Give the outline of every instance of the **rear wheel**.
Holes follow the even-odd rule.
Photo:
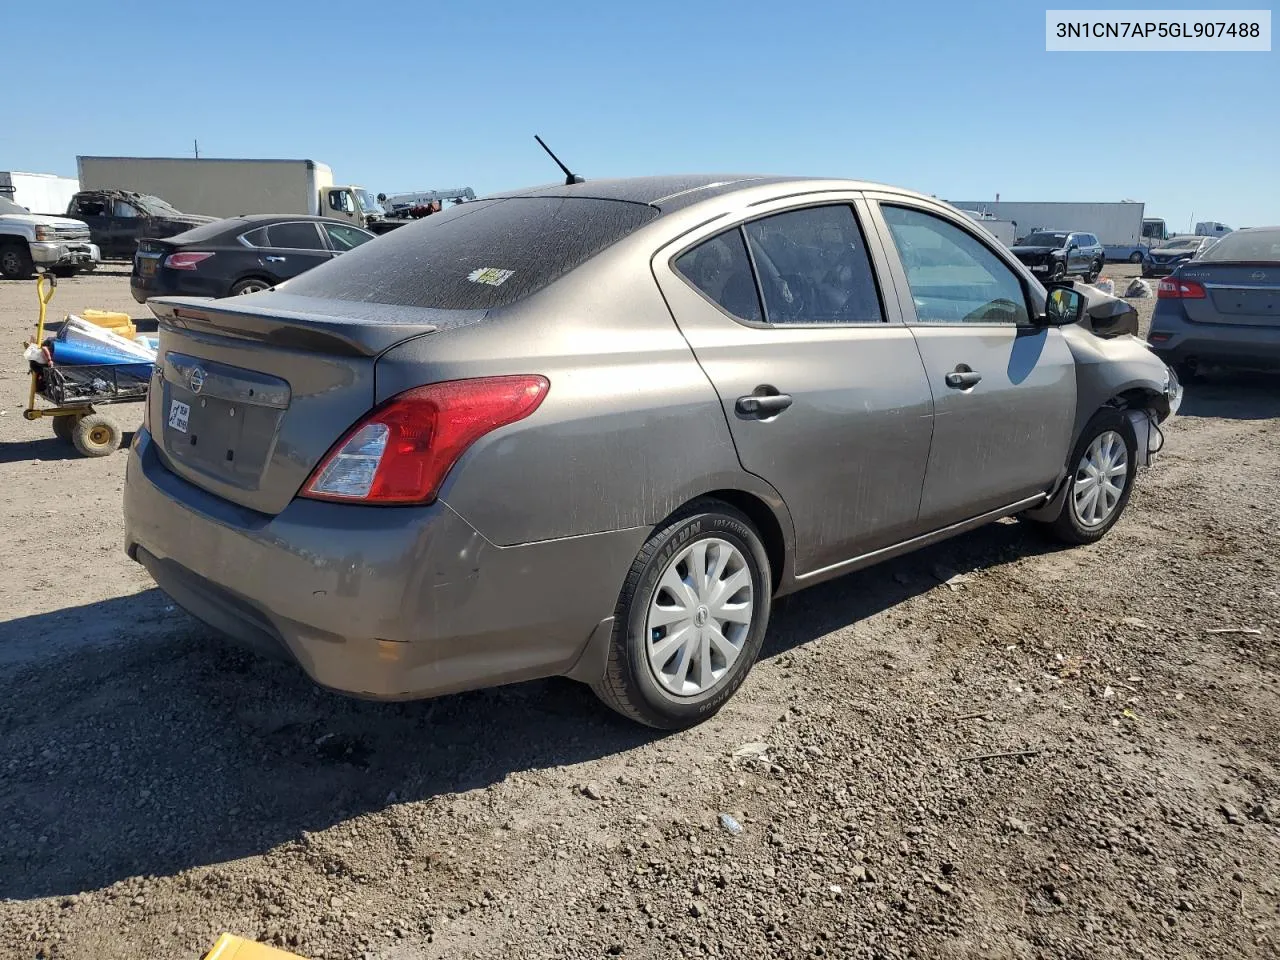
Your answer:
[[[52,430],[56,437],[66,442],[71,442],[79,418],[74,415],[53,416]]]
[[[1062,541],[1072,544],[1090,544],[1104,536],[1119,519],[1129,500],[1136,473],[1136,438],[1132,425],[1121,411],[1107,407],[1096,413],[1087,424],[1071,456],[1071,473],[1067,480],[1068,488],[1059,515],[1046,524],[1048,531]]]
[[[259,278],[247,278],[236,283],[231,289],[231,295],[236,296],[252,294],[269,289],[272,285],[269,281]]]
[[[88,457],[101,457],[110,455],[120,448],[122,437],[122,431],[117,421],[103,414],[93,413],[78,419],[72,433],[72,441],[77,451],[82,455]]]
[[[31,257],[29,247],[23,242],[12,242],[0,246],[0,276],[9,280],[26,280],[34,273],[34,263]]]
[[[645,543],[626,578],[616,611],[610,654],[605,674],[592,688],[607,705],[630,719],[661,729],[681,729],[713,716],[741,685],[759,653],[770,614],[772,583],[768,557],[757,531],[743,514],[723,502],[708,499],[694,502],[658,528]]]

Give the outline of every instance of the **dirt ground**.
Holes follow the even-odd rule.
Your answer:
[[[1273,546],[1280,519],[1280,380],[1231,374],[1192,386],[1157,465],[1141,477],[1125,519],[1097,546],[1062,551],[1013,520],[798,595],[778,607],[761,662],[724,712],[699,728],[667,737],[625,724],[570,681],[547,681],[405,705],[362,704],[317,690],[296,669],[228,651],[168,602],[123,555],[119,500],[126,455],[80,460],[41,423],[25,423],[21,341],[35,315],[34,284],[0,283],[0,604],[0,958],[196,958],[225,929],[315,958],[594,957],[1159,958],[1280,956],[1280,561]],[[142,315],[121,272],[61,283],[54,313],[96,306]]]

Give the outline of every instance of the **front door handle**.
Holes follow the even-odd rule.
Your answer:
[[[947,386],[956,389],[969,389],[982,380],[982,375],[963,366],[954,371],[947,374],[945,380]]]
[[[283,256],[273,256],[269,255],[264,258],[267,262],[285,262],[286,258]]]
[[[741,416],[759,419],[768,419],[788,409],[793,404],[793,399],[790,395],[776,392],[773,387],[761,386],[751,395],[738,398],[735,405],[736,412]]]

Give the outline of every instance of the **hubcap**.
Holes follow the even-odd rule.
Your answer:
[[[754,583],[744,556],[735,546],[721,539],[702,539],[675,554],[662,573],[652,598],[646,623],[646,655],[655,679],[665,690],[678,696],[695,696],[711,688],[728,673],[739,656],[749,634],[753,612]]]
[[[1087,527],[1096,527],[1106,522],[1113,515],[1124,490],[1129,468],[1127,450],[1123,439],[1116,431],[1106,431],[1094,439],[1079,463],[1074,479],[1073,502],[1077,519]]]
[[[255,284],[248,284],[240,290],[240,295],[247,295],[262,291],[266,289],[265,285]]]

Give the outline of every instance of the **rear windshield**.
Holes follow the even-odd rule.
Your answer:
[[[1280,228],[1243,232],[1238,231],[1223,237],[1199,257],[1201,262],[1223,261],[1230,262],[1280,261]]]
[[[659,215],[657,210],[646,205],[602,199],[522,197],[464,203],[394,230],[286,283],[281,290],[303,296],[441,309],[491,309],[507,305],[531,295]]]
[[[238,221],[234,219],[223,219],[200,225],[169,238],[169,242],[178,244],[197,243],[204,243],[219,239],[238,222],[247,223],[247,221]]]

